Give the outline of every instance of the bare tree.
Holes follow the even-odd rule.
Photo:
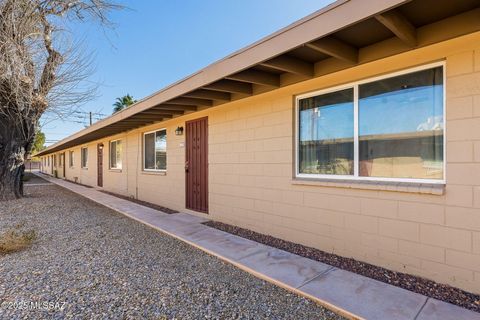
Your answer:
[[[57,113],[63,113],[92,97],[95,87],[85,85],[85,79],[90,73],[91,57],[80,50],[79,46],[71,41],[70,34],[65,26],[71,21],[96,21],[100,27],[109,26],[108,12],[122,7],[107,0],[0,0],[0,200],[19,198],[24,194],[22,180],[24,169],[24,159],[32,148],[40,117],[48,110]]]

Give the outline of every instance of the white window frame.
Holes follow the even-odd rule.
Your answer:
[[[123,159],[121,159],[122,161],[122,163],[120,167],[112,167],[111,164],[111,153],[112,143],[115,142],[119,142],[119,141],[123,144],[121,139],[117,139],[109,141],[109,149],[108,151],[109,155],[108,160],[109,158],[109,169],[114,170],[122,170],[123,164]],[[120,158],[124,157],[123,156],[123,145],[122,147],[122,151],[120,155]],[[119,143],[116,143],[116,147],[118,144]]]
[[[81,164],[80,164],[82,169],[88,169],[88,147],[82,147],[80,151],[81,158],[80,161],[81,159]],[[84,158],[84,155],[83,150],[86,149],[87,151],[87,155],[85,163],[85,166],[83,165],[84,161],[83,162]]]
[[[74,167],[75,163],[74,150],[69,150],[69,167],[72,168]]]
[[[446,184],[446,147],[447,143],[446,116],[446,65],[445,61],[436,62],[385,74],[380,76],[372,77],[342,85],[315,91],[295,96],[295,141],[294,145],[295,155],[295,165],[294,174],[295,178],[305,179],[328,180],[374,181],[381,182],[398,182],[413,183]],[[379,177],[367,177],[359,176],[359,158],[358,113],[359,109],[358,100],[359,85],[363,84],[424,70],[435,68],[436,67],[442,67],[443,75],[443,179],[437,179],[401,178]],[[354,92],[353,104],[354,112],[354,175],[319,174],[307,174],[299,172],[299,101],[303,99],[342,90],[352,88]]]
[[[167,171],[167,167],[166,169],[149,169],[145,168],[145,158],[146,160],[145,153],[145,135],[153,133],[164,130],[167,137],[168,137],[167,130],[166,128],[162,128],[154,130],[153,130],[146,132],[144,132],[142,138],[143,158],[143,171],[150,172],[165,172]],[[154,161],[156,164],[156,152],[154,152],[155,157]],[[167,144],[167,149],[168,147],[168,142]],[[166,150],[166,154],[167,156],[167,152]]]

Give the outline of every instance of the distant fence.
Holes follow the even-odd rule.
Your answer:
[[[25,163],[25,170],[29,171],[36,170],[40,170],[41,166],[41,162],[39,161],[31,160],[27,160]]]

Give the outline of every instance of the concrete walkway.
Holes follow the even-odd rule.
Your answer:
[[[274,248],[203,225],[206,219],[184,213],[168,214],[125,200],[101,192],[93,188],[89,188],[43,175],[38,175],[42,178],[63,187],[183,241],[236,266],[252,274],[296,293],[310,298],[340,314],[355,319],[368,319],[449,320],[480,320],[480,314],[469,310],[356,274]]]

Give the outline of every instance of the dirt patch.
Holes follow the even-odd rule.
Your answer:
[[[25,229],[25,223],[20,223],[8,229],[0,234],[0,255],[7,254],[23,250],[31,246],[31,245],[36,238],[36,234],[35,230],[31,229]]]
[[[101,192],[126,200],[142,205],[149,208],[161,211],[165,213],[170,214],[178,213],[178,211],[168,208],[161,206],[148,202],[132,198],[107,191],[103,190],[98,190]]]
[[[350,258],[343,257],[299,244],[294,243],[246,229],[214,221],[209,221],[204,223],[205,225],[251,240],[317,261],[345,270],[349,271],[380,281],[393,285],[433,298],[457,305],[480,313],[480,296],[448,285],[438,283],[427,279],[412,275],[393,271]]]

